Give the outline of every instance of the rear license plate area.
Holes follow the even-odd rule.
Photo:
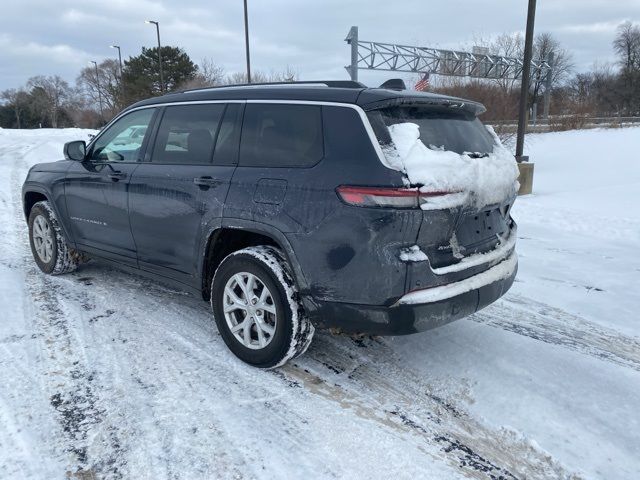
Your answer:
[[[498,244],[498,237],[503,235],[507,232],[508,228],[505,218],[499,208],[495,208],[481,212],[465,214],[463,219],[456,230],[456,237],[462,253],[466,255],[477,253],[483,253],[492,249]]]

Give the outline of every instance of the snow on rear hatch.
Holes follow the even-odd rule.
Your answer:
[[[440,267],[459,262],[465,256],[489,252],[498,245],[509,230],[508,208],[518,188],[518,169],[514,157],[503,145],[490,127],[485,127],[472,112],[449,106],[412,106],[402,105],[367,112],[382,148],[385,166],[404,173],[406,185],[419,188],[421,192],[448,192],[449,194],[422,197],[421,207],[429,217],[428,224],[430,228],[421,228],[417,244],[428,256],[433,267]]]
[[[390,142],[381,142],[387,167],[403,172],[408,184],[419,187],[422,192],[460,192],[455,194],[442,197],[432,197],[422,205],[422,209],[436,209],[459,205],[469,205],[479,209],[487,205],[498,204],[513,195],[518,188],[518,169],[514,157],[502,144],[491,127],[484,127],[479,120],[458,118],[454,114],[448,118],[432,117],[420,117],[420,113],[414,113],[412,117],[385,117]]]

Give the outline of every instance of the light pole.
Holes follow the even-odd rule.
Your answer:
[[[528,159],[523,157],[524,136],[525,136],[528,101],[530,77],[530,68],[532,57],[532,50],[534,27],[535,18],[536,0],[529,0],[526,30],[524,55],[522,73],[521,89],[516,150],[516,158],[518,162],[527,161]]]
[[[161,46],[159,28],[159,21],[147,20],[144,23],[153,24],[156,26],[158,46],[158,59],[159,67],[160,83],[160,87],[161,93],[164,93],[163,71],[162,69]]]
[[[245,36],[246,58],[247,79],[247,83],[251,83],[250,55],[249,40],[248,21],[247,0],[244,0],[244,18]]]
[[[110,48],[113,48],[118,50],[119,69],[120,79],[120,88],[122,96],[124,97],[124,92],[123,73],[122,61],[121,52],[121,47],[117,45],[111,45]]]
[[[96,61],[90,61],[90,63],[93,63],[95,67],[96,77],[96,83],[98,94],[99,99],[100,117],[102,123],[104,118],[103,115],[102,97],[101,94],[99,80],[99,75],[98,66]]]
[[[519,194],[532,194],[533,172],[534,167],[527,156],[523,156],[524,140],[527,123],[527,115],[530,75],[530,70],[532,54],[536,4],[536,0],[529,0],[525,39],[525,45],[522,74],[520,102],[516,148],[516,160],[518,163],[520,174],[519,178],[520,188]]]
[[[117,45],[111,45],[110,48],[113,48],[118,50],[119,68],[120,77],[122,80],[122,62],[121,51],[121,47]]]

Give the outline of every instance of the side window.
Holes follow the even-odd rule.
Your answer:
[[[207,164],[211,163],[214,146],[221,118],[225,108],[225,104],[201,104],[199,105],[192,105],[170,106],[166,108],[160,124],[154,145],[152,157],[152,162],[170,164]]]
[[[238,145],[240,137],[241,117],[242,106],[236,103],[228,104],[225,112],[224,117],[220,127],[215,146],[213,161],[214,165],[237,165]]]
[[[246,106],[244,117],[240,153],[240,166],[281,167],[309,167],[315,165],[324,156],[323,143],[322,118],[321,106],[311,105],[279,104],[250,104]]]
[[[93,145],[88,157],[90,160],[106,162],[135,162],[140,161],[140,151],[149,126],[156,108],[146,108],[129,113],[119,119],[100,135]]]

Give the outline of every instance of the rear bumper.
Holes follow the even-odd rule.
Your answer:
[[[410,292],[388,307],[332,302],[315,302],[310,309],[314,321],[320,328],[337,328],[344,332],[383,335],[404,335],[431,329],[470,315],[492,303],[506,293],[513,283],[517,272],[517,256],[514,251],[508,258],[485,271],[461,281],[437,287]]]

